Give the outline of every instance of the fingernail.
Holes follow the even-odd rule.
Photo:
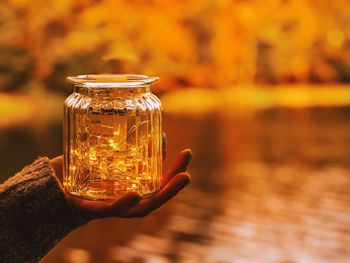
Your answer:
[[[188,150],[186,158],[186,166],[189,164],[192,159],[192,157],[193,155],[191,150]]]
[[[190,182],[190,181],[188,178],[187,180],[183,180],[180,185],[181,188],[183,188],[187,186]]]
[[[162,147],[164,150],[167,146],[167,138],[165,133],[163,131],[162,138]]]

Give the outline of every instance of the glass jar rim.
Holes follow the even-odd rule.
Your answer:
[[[95,87],[104,88],[102,87],[111,88],[127,88],[148,86],[159,79],[159,77],[150,77],[145,75],[131,74],[90,74],[86,75],[82,75],[72,76],[67,77],[67,80],[76,86],[93,88]]]

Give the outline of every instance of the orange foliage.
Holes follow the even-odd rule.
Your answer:
[[[34,80],[42,85],[55,86],[55,78],[63,78],[65,74],[96,72],[134,72],[161,76],[163,80],[162,86],[166,88],[183,85],[217,87],[231,84],[293,82],[329,82],[350,80],[350,60],[349,39],[350,9],[346,0],[267,0],[262,2],[255,0],[239,1],[219,0],[215,1],[203,0],[144,1],[138,0],[109,0],[97,1],[67,0],[53,1],[35,0],[31,1],[17,0],[9,0],[0,2],[0,59],[12,49],[15,57],[20,54],[21,59],[6,70],[6,76],[0,75],[0,84],[11,86],[13,82],[7,80],[9,74],[15,75],[27,70],[30,75],[22,85]],[[29,61],[24,70],[22,57]],[[6,68],[6,63],[2,62],[0,68]]]

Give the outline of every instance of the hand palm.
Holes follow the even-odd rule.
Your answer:
[[[179,154],[171,170],[166,173],[164,173],[160,190],[154,196],[143,199],[139,193],[135,192],[130,192],[124,195],[112,202],[102,202],[85,200],[76,198],[65,192],[65,196],[68,202],[82,215],[91,219],[107,217],[123,217],[128,218],[145,216],[152,212],[161,206],[174,196],[190,182],[190,176],[186,171],[186,170],[191,158],[191,150],[182,150]],[[50,160],[53,167],[62,187],[63,177],[63,157],[60,156]]]

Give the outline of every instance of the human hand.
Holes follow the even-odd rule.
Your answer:
[[[190,176],[187,172],[187,168],[192,156],[191,150],[187,149],[180,152],[171,170],[163,174],[161,189],[151,197],[143,198],[141,194],[136,192],[130,192],[123,195],[119,198],[111,202],[91,201],[77,198],[64,191],[64,193],[67,200],[81,215],[89,219],[94,219],[108,217],[121,217],[125,218],[140,217],[146,216],[163,205],[172,198],[190,182]],[[63,189],[63,156],[58,156],[50,161],[53,168],[60,183]]]

